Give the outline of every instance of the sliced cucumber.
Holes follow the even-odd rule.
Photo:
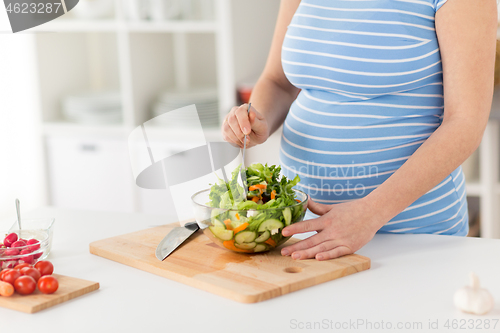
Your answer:
[[[257,244],[254,249],[254,252],[262,252],[268,250],[268,248],[267,244]]]
[[[260,177],[256,176],[252,176],[247,178],[247,182],[258,181],[261,179]]]
[[[234,244],[237,248],[245,250],[250,250],[256,247],[258,245],[254,242],[249,242],[251,243],[241,243],[243,244],[236,243]]]
[[[257,236],[256,232],[250,231],[242,231],[238,233],[237,233],[235,237],[235,242],[241,244],[245,243],[249,243],[254,242],[254,241],[257,237]]]
[[[284,208],[282,214],[283,212],[283,218],[284,216],[285,223],[287,226],[290,225],[292,219],[292,215],[291,210],[289,207],[285,207],[287,208]]]
[[[271,235],[269,231],[268,230],[264,231],[260,236],[255,239],[255,242],[260,243],[265,242]]]
[[[280,221],[276,219],[269,219],[261,223],[258,229],[259,232],[263,232],[267,230],[271,231],[271,234],[275,234],[277,232],[272,232],[284,227],[284,224]]]
[[[218,238],[224,241],[231,240],[233,237],[233,230],[228,230],[224,228],[220,227],[215,227],[211,226],[209,228],[214,235]]]
[[[217,219],[213,219],[212,222],[213,227],[219,228],[220,227],[226,229],[226,227],[224,223]]]

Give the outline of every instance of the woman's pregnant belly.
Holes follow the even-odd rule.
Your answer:
[[[357,99],[351,100],[326,91],[312,90],[303,90],[293,104],[284,124],[280,152],[280,159],[284,174],[289,177],[299,175],[301,179],[298,188],[309,194],[315,201],[326,204],[334,204],[356,199],[366,196],[399,169],[420,146],[441,124],[443,111],[442,98],[428,98],[429,94],[436,96],[437,86],[428,86],[414,90],[410,93],[386,95],[364,100]],[[467,211],[464,178],[459,167],[438,185],[420,198],[384,226],[380,232],[395,232],[461,234],[467,234]]]

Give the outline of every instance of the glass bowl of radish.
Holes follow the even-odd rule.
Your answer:
[[[222,209],[208,206],[210,190],[201,191],[192,196],[196,221],[207,237],[222,248],[236,252],[247,253],[257,253],[269,251],[279,246],[287,241],[291,237],[284,237],[282,234],[282,229],[291,224],[302,221],[306,210],[308,197],[304,192],[294,189],[295,204],[288,206],[258,209]]]
[[[18,229],[17,220],[9,231],[0,233],[0,270],[14,267],[21,263],[33,264],[40,260],[45,259],[49,254],[52,244],[53,228],[54,219],[30,219],[22,220],[22,230]]]

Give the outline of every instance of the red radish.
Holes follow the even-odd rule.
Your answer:
[[[35,260],[41,257],[43,253],[44,252],[39,252],[41,253],[37,253],[33,255],[33,256]]]
[[[16,242],[18,239],[18,235],[15,233],[10,233],[5,237],[4,242],[3,242],[5,246],[10,247],[12,243]]]
[[[40,247],[39,241],[35,239],[31,239],[26,242],[28,244],[26,245],[32,245],[28,248],[33,252],[39,249]]]
[[[32,264],[34,261],[34,256],[32,255],[26,255],[31,253],[32,252],[28,249],[25,249],[20,252],[20,255],[25,255],[25,256],[19,259],[19,263],[23,263]]]
[[[12,260],[8,261],[3,261],[2,264],[1,268],[4,269],[8,269],[13,268],[17,265],[18,261],[16,260]]]
[[[5,249],[4,254],[6,256],[15,256],[19,254],[19,250],[15,248],[10,248],[6,250]]]
[[[11,247],[15,248],[18,247],[23,247],[27,245],[25,241],[21,240],[19,240],[11,244]]]

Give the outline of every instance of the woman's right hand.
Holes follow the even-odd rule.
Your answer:
[[[264,116],[252,107],[247,114],[248,104],[244,104],[238,107],[233,107],[231,110],[226,116],[222,125],[222,131],[223,139],[233,145],[242,148],[244,144],[244,136],[247,135],[246,147],[248,148],[265,142],[269,136],[269,129],[267,121]]]

